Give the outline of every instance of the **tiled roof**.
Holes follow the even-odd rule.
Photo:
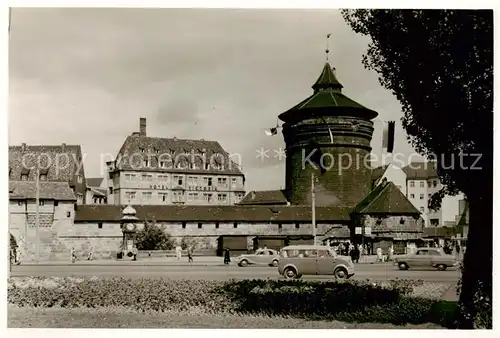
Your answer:
[[[34,167],[40,160],[40,166],[42,172],[46,168],[47,181],[58,182],[67,182],[75,180],[75,175],[84,175],[83,163],[81,166],[82,156],[81,146],[77,145],[59,145],[55,146],[33,145],[25,145],[23,151],[23,146],[9,146],[9,180],[16,181],[21,179],[21,173],[28,173],[28,181],[36,181],[36,169],[29,169]]]
[[[117,167],[122,170],[141,171],[155,171],[209,174],[243,175],[238,164],[231,160],[229,155],[217,141],[198,140],[169,138],[148,137],[136,134],[127,137],[118,154],[116,163]],[[148,167],[144,166],[143,161],[148,159],[150,163]],[[166,167],[161,169],[160,162],[162,161],[166,162]],[[199,169],[189,168],[191,163],[195,165]],[[223,164],[223,170],[219,170],[215,167]],[[182,169],[176,168],[177,163],[181,163]],[[205,163],[210,165],[209,169],[205,171]]]
[[[107,191],[106,189],[94,188],[90,188],[94,196],[107,197]]]
[[[349,98],[341,92],[343,86],[338,81],[329,64],[326,63],[316,83],[313,85],[314,93],[310,96],[292,108],[279,115],[280,119],[285,122],[291,118],[299,117],[306,111],[322,109],[327,109],[328,115],[346,115],[359,116],[370,119],[375,118],[378,113],[365,107]]]
[[[283,190],[271,190],[267,191],[252,191],[247,194],[238,204],[243,205],[285,205],[288,203],[287,199],[284,194]]]
[[[76,195],[66,182],[44,182],[40,182],[39,199],[51,199],[63,201],[76,201]],[[36,199],[36,182],[30,181],[9,181],[9,199]]]
[[[88,178],[87,177],[86,182],[87,187],[99,188],[101,186],[102,182],[105,179],[101,178]]]
[[[401,192],[394,184],[393,182],[387,181],[380,184],[376,187],[353,209],[353,213],[364,214],[390,214],[403,215],[407,214],[414,215],[420,215],[420,212],[413,205]]]
[[[437,172],[436,167],[434,162],[413,162],[408,165],[402,168],[403,172],[407,175],[407,180],[414,180],[418,179],[425,180],[431,178],[437,178]]]
[[[141,220],[149,220],[179,222],[283,222],[311,222],[311,206],[207,206],[145,205],[138,205],[133,207],[137,210],[137,217]],[[121,217],[121,206],[117,205],[78,205],[75,217],[75,222],[93,222],[97,221],[108,222],[118,222]],[[349,208],[329,207],[318,207],[316,210],[316,222],[346,222],[350,220],[349,212]]]

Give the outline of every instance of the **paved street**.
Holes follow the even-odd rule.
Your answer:
[[[243,268],[234,265],[226,266],[218,264],[206,264],[198,263],[191,266],[185,263],[171,264],[148,262],[122,262],[110,261],[106,263],[78,262],[74,264],[50,264],[12,266],[11,277],[22,276],[95,276],[112,277],[117,276],[137,278],[147,276],[174,279],[195,279],[218,280],[258,278],[280,278],[277,272],[277,268],[252,266]],[[389,263],[381,263],[379,264],[356,264],[356,275],[352,278],[360,280],[369,279],[381,281],[391,279],[421,279],[429,282],[452,283],[457,281],[460,273],[456,270],[437,271],[433,270],[415,270],[401,271]],[[325,276],[317,277],[309,276],[302,279],[316,279],[327,280],[331,277]]]

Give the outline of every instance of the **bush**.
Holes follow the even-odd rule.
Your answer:
[[[174,249],[175,245],[174,241],[169,234],[166,233],[163,228],[153,223],[146,223],[143,229],[136,232],[134,239],[138,250],[169,250]]]
[[[433,300],[405,296],[410,286],[402,289],[400,284],[409,282],[395,282],[385,287],[367,282],[327,282],[268,280],[218,281],[178,280],[166,280],[149,278],[135,279],[114,278],[110,279],[40,278],[15,278],[9,280],[8,293],[8,303],[22,307],[62,307],[73,308],[114,307],[119,306],[141,311],[183,311],[194,309],[208,313],[264,313],[270,315],[287,315],[304,318],[331,319],[346,321],[391,323],[395,324],[432,322],[443,323],[443,319],[439,317]]]

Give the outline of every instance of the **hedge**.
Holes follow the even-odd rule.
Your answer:
[[[345,282],[326,282],[273,280],[211,281],[189,280],[167,280],[151,278],[134,279],[116,278],[108,279],[90,278],[10,278],[8,286],[8,303],[22,307],[61,307],[65,308],[126,307],[141,311],[183,311],[196,308],[206,313],[262,313],[270,315],[285,315],[303,318],[320,319],[332,319],[350,322],[371,322],[401,324],[409,323],[414,324],[429,322],[444,324],[450,320],[440,315],[439,303],[434,300],[409,296],[413,290],[412,281],[393,281],[384,286],[368,282],[349,281]]]

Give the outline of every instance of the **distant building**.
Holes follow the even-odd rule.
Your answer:
[[[107,191],[105,183],[103,178],[88,178],[86,181],[86,204],[107,204]]]
[[[115,161],[106,162],[107,168],[106,181],[108,200],[110,204],[121,205],[130,203],[141,205],[231,205],[237,203],[243,198],[245,191],[244,186],[245,178],[239,167],[217,141],[212,141],[169,138],[150,137],[146,135],[146,118],[140,118],[140,131],[128,136],[119,151]]]
[[[38,172],[40,182],[61,182],[66,184],[74,191],[77,200],[77,204],[84,204],[86,199],[86,185],[81,147],[78,145],[68,145],[64,144],[58,145],[27,145],[23,143],[21,146],[9,146],[9,182],[19,181],[28,182],[36,182],[36,177]]]

